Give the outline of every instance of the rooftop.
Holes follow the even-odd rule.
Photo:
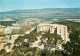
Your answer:
[[[65,25],[55,24],[48,24],[45,23],[37,25],[40,26],[54,26],[55,27],[62,26],[67,27]]]

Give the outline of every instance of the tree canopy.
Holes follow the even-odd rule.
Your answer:
[[[41,39],[42,41],[46,39],[47,39],[47,43],[51,45],[56,44],[58,43],[55,43],[59,40],[63,41],[62,40],[62,39],[60,35],[51,33],[46,33],[44,34],[43,34]]]
[[[64,52],[65,55],[66,53],[66,56],[80,56],[80,31],[78,30],[77,32],[76,30],[74,31],[69,35],[70,41],[65,44],[63,44]]]

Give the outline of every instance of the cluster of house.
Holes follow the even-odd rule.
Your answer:
[[[13,28],[14,29],[19,29],[21,28],[16,26],[12,26],[4,27],[6,26],[1,26],[0,29],[0,31],[6,34],[10,34]]]
[[[12,49],[14,45],[15,40],[19,37],[17,36],[21,36],[18,34],[14,35],[13,36],[12,34],[11,39],[6,39],[6,37],[0,37],[0,43],[1,41],[0,46],[0,50],[3,49],[7,50],[6,51],[6,52],[10,52]],[[9,47],[5,44],[10,43],[11,43],[10,47]],[[11,36],[6,36],[9,37]]]
[[[9,41],[10,35],[12,31],[12,29],[20,29],[20,27],[18,26],[13,26],[15,25],[11,26],[6,26],[8,27],[0,25],[0,32],[1,32],[5,35],[0,37],[0,43],[1,41],[0,46],[0,50],[4,48],[4,47],[8,42],[11,43],[9,42],[10,40]],[[13,38],[13,35],[12,36]]]

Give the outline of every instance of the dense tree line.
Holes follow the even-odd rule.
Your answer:
[[[35,48],[30,48],[26,46],[19,46],[18,48],[13,48],[15,49],[10,52],[11,53],[6,53],[5,50],[1,52],[2,54],[0,55],[7,56],[63,56],[61,52],[62,51],[56,50],[56,52],[48,50],[42,50],[38,48],[34,47]]]
[[[64,51],[63,49],[65,56],[80,56],[80,30],[76,31],[77,30],[74,31],[69,35],[70,41],[65,44],[63,44],[63,45]]]
[[[57,22],[59,24],[66,25],[68,27],[68,31],[72,31],[71,32],[75,30],[80,30],[80,23],[79,22],[67,21],[69,20],[65,21]]]
[[[49,45],[49,46],[53,46],[59,44],[58,42],[61,41],[62,43],[62,39],[61,36],[55,33],[54,34],[52,33],[45,32],[47,33],[43,34],[41,38],[42,42],[43,42]],[[46,39],[46,43],[45,41]]]
[[[13,23],[16,23],[16,21],[2,21],[1,20],[0,25],[5,26],[12,26]]]

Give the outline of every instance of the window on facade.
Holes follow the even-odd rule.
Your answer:
[[[60,28],[60,32],[61,34],[61,30]]]

